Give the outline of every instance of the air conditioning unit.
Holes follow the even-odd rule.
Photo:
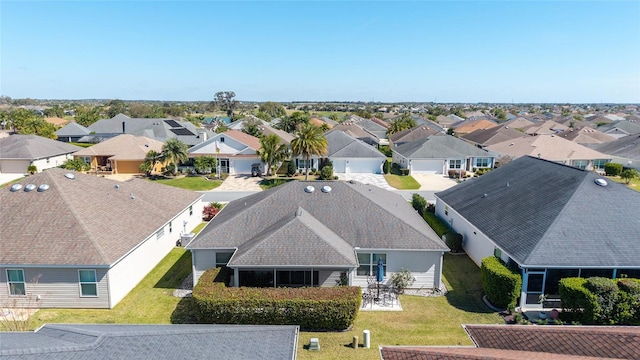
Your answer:
[[[191,241],[195,236],[195,234],[193,233],[185,233],[187,234],[182,234],[176,245],[179,246],[183,246],[189,244]]]

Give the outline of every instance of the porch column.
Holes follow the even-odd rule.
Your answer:
[[[234,268],[234,287],[239,287],[239,270],[238,268]]]
[[[277,271],[277,268],[274,268],[273,271],[273,283],[274,283],[273,287],[276,288],[277,286],[277,279],[276,275]]]
[[[522,284],[520,300],[520,307],[525,309],[526,305],[526,291],[528,284],[528,275],[525,270],[526,269],[522,269]]]

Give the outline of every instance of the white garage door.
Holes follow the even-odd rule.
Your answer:
[[[5,173],[9,174],[13,173],[18,174],[23,174],[27,172],[27,169],[30,164],[30,161],[18,160],[4,160],[0,162],[0,173]]]
[[[411,173],[424,174],[442,174],[443,172],[444,160],[411,160]]]
[[[369,159],[358,159],[354,160],[349,160],[348,169],[349,173],[368,173],[372,174],[381,172],[381,168],[382,160],[374,159],[373,160]]]
[[[251,166],[253,163],[257,163],[261,162],[257,159],[233,159],[232,162],[232,174],[250,174],[251,172]]]
[[[345,173],[346,171],[346,160],[344,159],[335,159],[337,160],[332,160],[334,171],[334,173]]]

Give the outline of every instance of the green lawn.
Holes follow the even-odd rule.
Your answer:
[[[625,180],[617,176],[615,177],[608,177],[606,178],[616,182],[624,184],[628,187],[632,189],[640,192],[640,179],[638,178],[630,180],[632,181],[628,184],[627,185]]]
[[[167,179],[149,180],[167,185],[194,191],[202,191],[214,189],[222,184],[222,180],[209,180],[203,177],[199,176],[188,176],[184,177],[171,179]]]
[[[397,175],[393,174],[385,174],[384,176],[387,181],[389,185],[397,189],[404,190],[416,190],[420,188],[420,184],[412,177],[410,175],[404,176]]]

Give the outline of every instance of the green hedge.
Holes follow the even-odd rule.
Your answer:
[[[562,278],[559,283],[559,289],[562,305],[562,317],[564,321],[578,322],[585,324],[590,324],[595,323],[595,313],[598,306],[596,296],[586,288],[587,279],[583,278]]]
[[[298,325],[305,330],[343,330],[349,328],[353,323],[361,303],[361,289],[357,287],[262,288],[239,287],[241,288],[226,287],[223,282],[215,282],[216,277],[220,281],[220,268],[207,270],[200,278],[193,290],[193,294],[200,323],[233,324],[286,325]]]
[[[510,309],[515,307],[517,300],[520,295],[522,287],[522,280],[520,274],[508,268],[503,261],[493,256],[485,257],[481,262],[481,283],[488,300],[495,306],[506,309]]]
[[[604,165],[604,170],[606,175],[609,176],[618,176],[622,174],[623,168],[622,164],[614,163],[608,163]]]
[[[452,232],[448,225],[444,222],[435,214],[427,211],[423,216],[424,219],[428,224],[436,233],[440,238],[450,232]]]

